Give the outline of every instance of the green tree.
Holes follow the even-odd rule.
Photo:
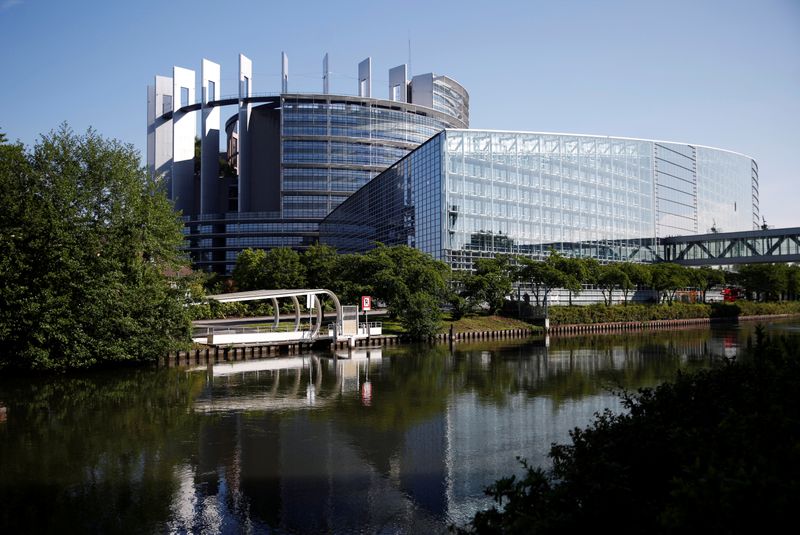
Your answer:
[[[651,265],[652,288],[658,292],[660,302],[667,301],[671,304],[673,301],[678,289],[688,287],[691,283],[687,268],[677,264],[666,262]]]
[[[420,338],[434,334],[438,328],[441,315],[439,305],[448,295],[447,281],[449,274],[449,266],[416,249],[406,246],[395,246],[389,247],[379,244],[376,248],[363,255],[360,276],[367,281],[375,296],[386,303],[390,316],[398,318],[405,327],[413,329],[408,333],[416,338]],[[424,306],[428,307],[425,321],[419,321],[414,317],[421,314]]]
[[[309,288],[317,288],[330,289],[334,287],[338,278],[337,271],[337,267],[339,256],[334,248],[328,245],[314,244],[305,251],[301,256],[301,261],[304,267],[306,279],[306,283]]]
[[[787,282],[787,298],[793,300],[800,299],[800,266],[796,265],[787,266],[786,276]]]
[[[520,280],[527,282],[531,286],[535,300],[536,305],[546,305],[549,294],[553,288],[564,287],[566,280],[566,276],[555,266],[556,258],[552,253],[546,261],[540,261],[522,257],[519,258],[520,267],[519,274]]]
[[[744,287],[747,292],[755,294],[758,300],[779,300],[781,296],[787,289],[787,266],[784,264],[747,264],[739,267],[738,272],[739,283]]]
[[[265,254],[263,268],[265,289],[286,289],[303,288],[305,285],[305,268],[301,262],[299,253],[291,248],[286,247],[272,248]]]
[[[622,262],[617,264],[617,267],[626,274],[631,284],[629,287],[623,287],[624,299],[627,304],[628,301],[628,293],[633,289],[642,289],[649,286],[651,284],[652,280],[651,272],[647,265],[630,262]]]
[[[573,294],[579,294],[582,289],[582,285],[587,282],[589,275],[589,269],[586,261],[582,258],[559,257],[555,258],[555,267],[564,274],[564,288],[568,290],[569,294],[569,304],[571,307]]]
[[[32,370],[61,370],[127,361],[150,361],[189,341],[190,327],[187,302],[186,262],[179,250],[183,242],[180,220],[161,191],[159,181],[150,179],[132,146],[105,139],[91,130],[79,136],[63,124],[58,130],[43,136],[30,152],[21,145],[0,144],[0,242],[4,251],[0,265],[0,337],[3,347],[0,366]]]
[[[474,263],[475,272],[465,276],[464,281],[467,293],[468,300],[474,305],[486,304],[491,315],[502,308],[506,297],[512,292],[514,267],[509,257],[505,255],[498,255],[497,257],[477,259]]]
[[[262,269],[264,265],[266,257],[266,251],[259,249],[245,249],[237,256],[235,265],[232,273],[232,277],[238,290],[243,291],[257,290],[266,288]]]
[[[268,251],[248,249],[239,254],[232,275],[239,290],[286,289],[304,288],[305,283],[305,268],[301,262],[299,253],[287,247],[279,247]]]
[[[369,276],[375,268],[375,264],[372,259],[360,254],[343,254],[338,256],[336,263],[336,277],[333,281],[330,288],[340,299],[343,304],[358,303],[361,295],[376,295]]]
[[[416,291],[409,296],[400,315],[400,322],[410,337],[417,339],[423,339],[436,333],[441,325],[441,317],[439,305],[439,300],[434,296],[424,292]]]
[[[601,288],[605,303],[609,306],[613,304],[613,290],[620,287],[625,293],[627,303],[627,294],[633,286],[627,274],[615,264],[601,265],[597,281],[597,285]]]
[[[707,291],[714,287],[725,283],[725,275],[724,271],[706,266],[689,270],[691,284],[701,292],[701,298],[703,303],[706,303]]]

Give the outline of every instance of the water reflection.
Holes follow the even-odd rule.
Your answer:
[[[543,465],[551,443],[567,440],[570,428],[586,425],[597,411],[620,408],[612,389],[635,389],[672,377],[677,370],[706,367],[722,356],[735,357],[752,332],[729,328],[463,345],[360,350],[338,357],[325,353],[178,370],[134,371],[0,385],[0,498],[4,504],[0,526],[3,531],[56,531],[68,526],[76,531],[167,532],[440,532],[451,522],[462,523],[487,503],[481,491],[490,482],[517,469],[513,460],[518,454]],[[797,323],[780,323],[773,329],[796,329]]]

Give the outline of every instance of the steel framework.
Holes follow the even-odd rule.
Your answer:
[[[800,262],[800,227],[759,230],[725,233],[715,233],[699,235],[671,237],[662,239],[663,257],[665,261],[691,266],[710,265],[723,265],[783,262]]]

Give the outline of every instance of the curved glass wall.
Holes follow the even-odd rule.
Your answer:
[[[433,78],[432,105],[433,109],[456,117],[468,124],[469,122],[469,99],[468,94],[464,87],[454,80],[446,76],[438,76]]]
[[[453,116],[428,112],[421,108],[403,103],[366,99],[306,96],[283,96],[281,134],[282,142],[282,171],[283,175],[281,209],[284,217],[324,217],[350,194],[425,141],[444,129],[459,124],[459,120]]]
[[[252,166],[263,171],[253,174],[261,195],[253,193],[252,206],[268,198],[276,200],[260,212],[237,212],[236,178],[232,179],[230,213],[219,215],[208,214],[186,218],[188,249],[197,267],[230,273],[239,251],[246,248],[270,248],[284,246],[301,249],[318,241],[319,222],[334,209],[380,173],[445,128],[466,125],[461,119],[424,106],[369,98],[328,95],[283,94],[273,103],[253,109],[250,121]],[[226,122],[229,145],[235,151],[228,154],[228,161],[235,164],[239,138],[237,128],[238,115]],[[252,138],[252,132],[259,132],[259,138]],[[274,124],[280,125],[273,131],[268,128]]]
[[[590,256],[603,261],[653,261],[658,257],[657,238],[680,234],[693,234],[708,220],[724,221],[733,230],[751,229],[757,209],[752,159],[729,152],[687,145],[631,139],[590,136],[468,130],[446,130],[383,173],[326,218],[321,227],[321,239],[345,252],[363,251],[373,241],[412,244],[459,269],[470,269],[475,258],[503,253],[542,257],[552,248],[570,256]],[[383,210],[372,202],[385,191],[405,191],[404,195],[382,197]]]

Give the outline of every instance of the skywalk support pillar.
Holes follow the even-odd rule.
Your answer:
[[[205,214],[218,213],[222,212],[220,199],[221,183],[219,176],[219,155],[220,111],[219,107],[208,105],[208,103],[218,99],[220,94],[220,65],[203,58],[201,66],[202,92],[201,161],[201,174],[200,178],[201,198],[201,213]]]
[[[173,93],[175,101],[173,115],[173,152],[172,175],[172,197],[176,209],[181,211],[185,215],[195,214],[194,183],[194,166],[195,140],[197,128],[197,111],[182,112],[178,110],[193,103],[196,93],[195,71],[175,66],[173,70]]]

